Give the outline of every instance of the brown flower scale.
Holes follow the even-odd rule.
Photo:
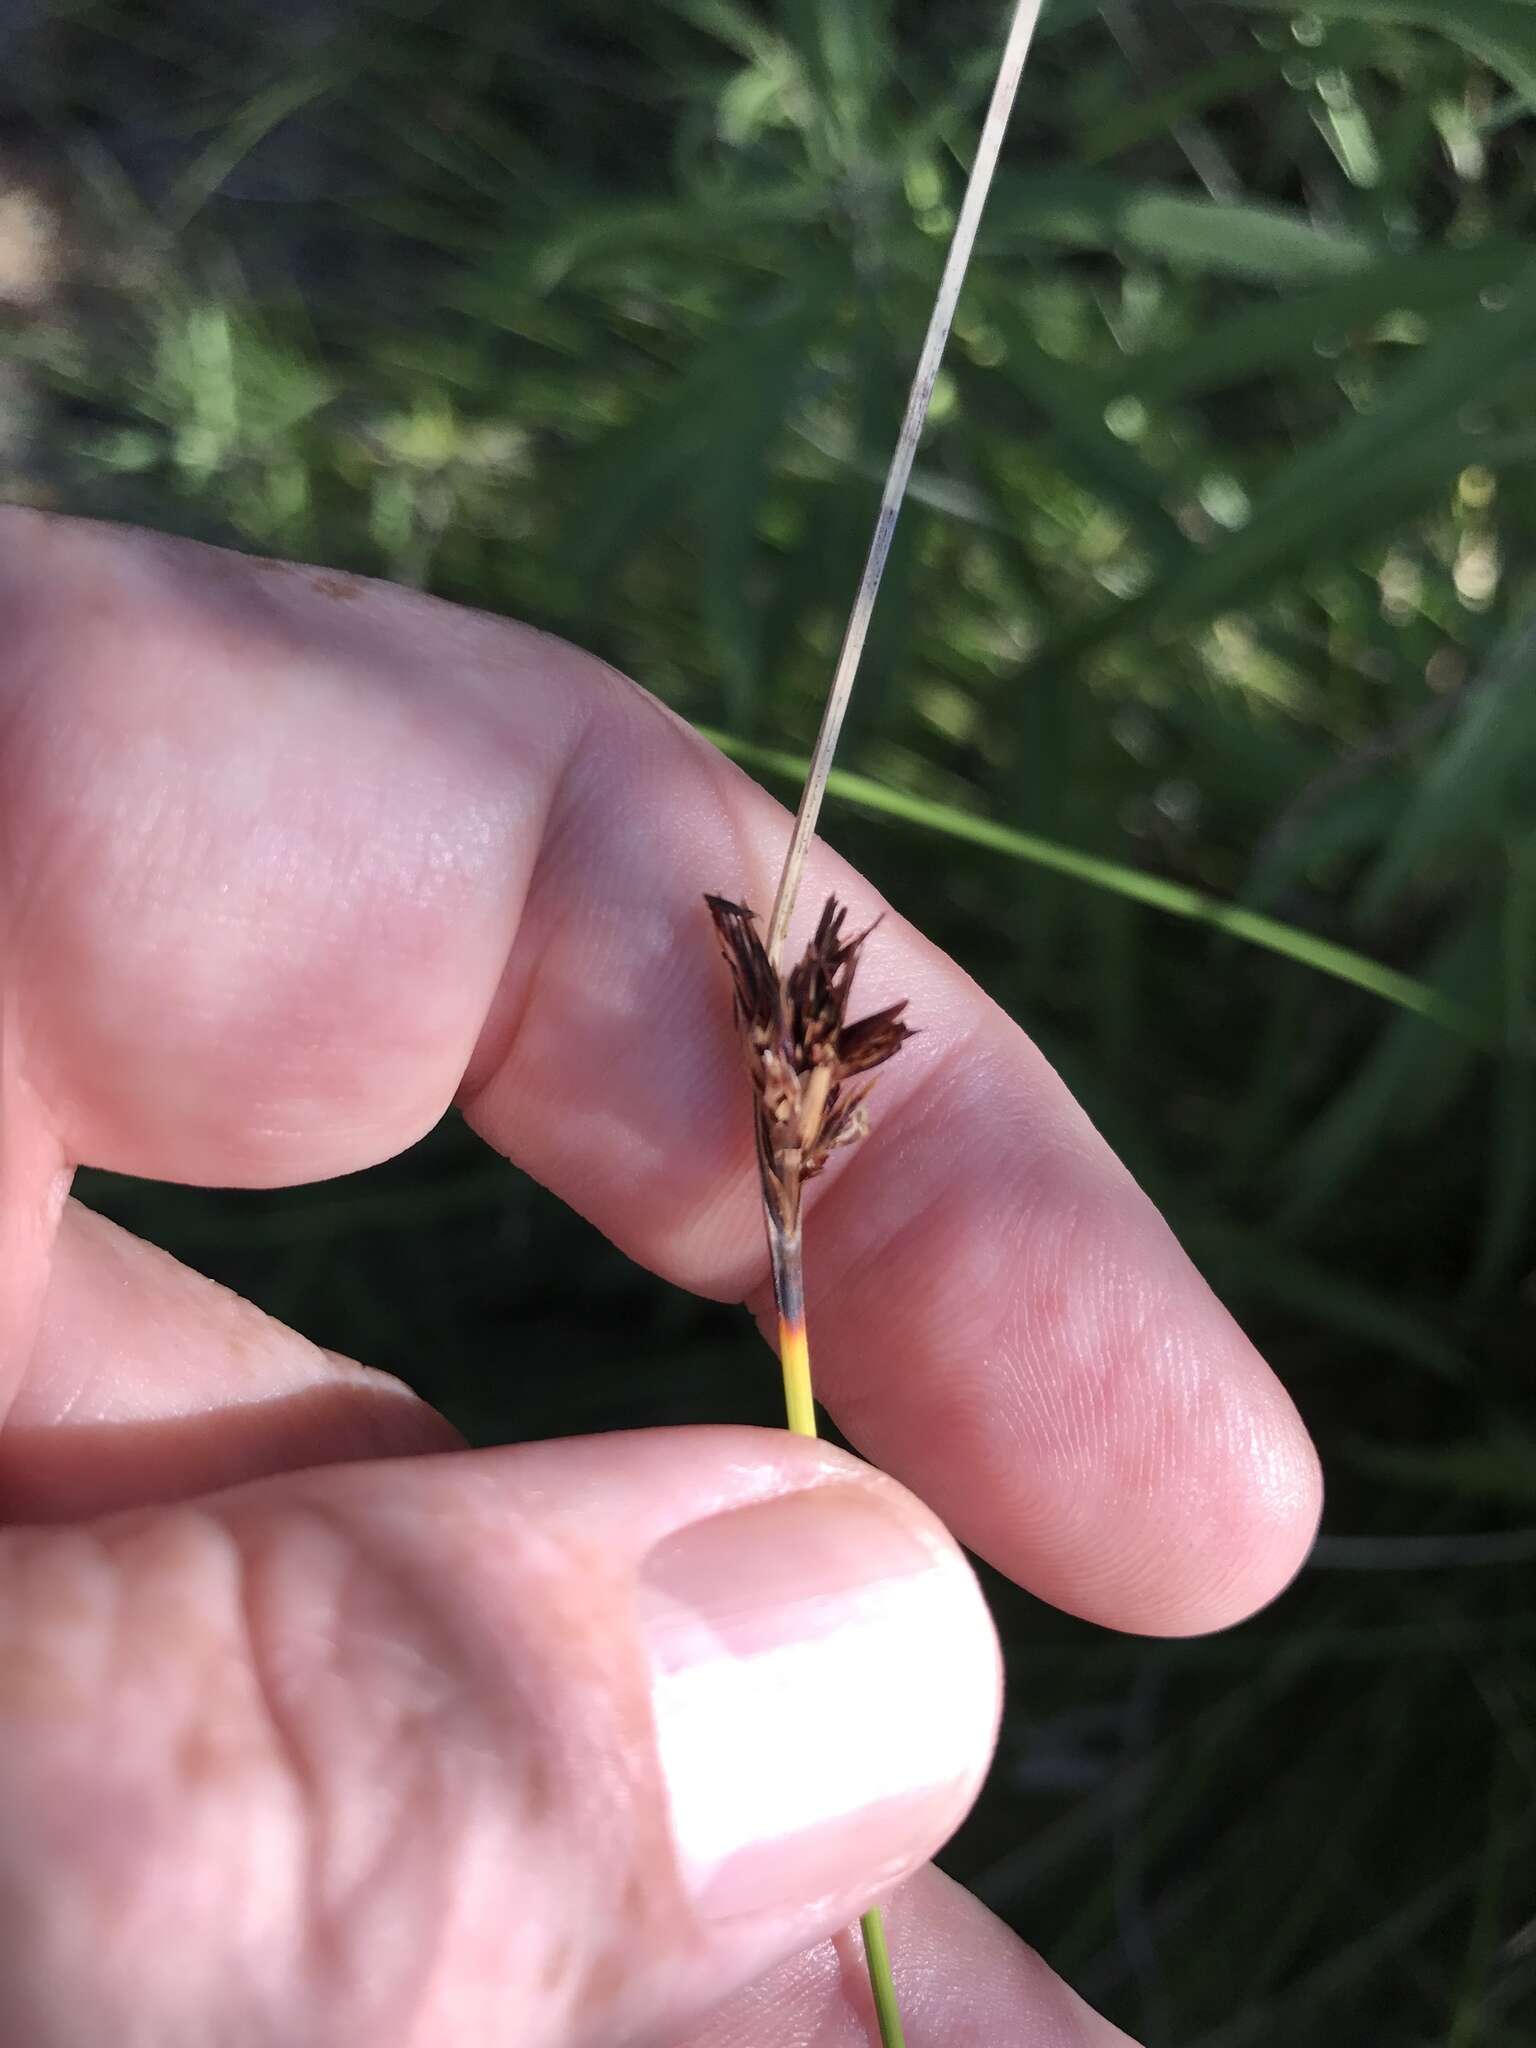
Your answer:
[[[734,983],[736,1017],[754,1090],[758,1157],[765,1195],[780,1230],[789,1237],[799,1232],[801,1189],[825,1167],[832,1153],[866,1134],[865,1099],[872,1084],[849,1085],[892,1058],[912,1032],[901,1019],[904,1001],[850,1024],[846,1014],[860,952],[872,928],[844,937],[845,907],[829,896],[813,936],[800,960],[782,980],[771,965],[751,909],[713,895],[705,897]]]

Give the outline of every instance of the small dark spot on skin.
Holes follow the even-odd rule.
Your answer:
[[[621,1918],[626,1921],[641,1916],[650,1901],[650,1889],[638,1867],[631,1867],[626,1875],[621,1894],[620,1905]]]
[[[85,1688],[70,1673],[66,1665],[42,1651],[15,1650],[0,1658],[0,1721],[14,1718],[51,1724],[78,1714],[91,1703]]]
[[[574,1945],[568,1940],[563,1939],[555,1941],[545,1958],[540,1973],[540,1989],[547,1994],[556,1991],[566,1982],[571,1973],[574,1961]]]
[[[630,1977],[633,1966],[632,1953],[621,1940],[603,1950],[593,1961],[585,1973],[582,1985],[582,2005],[585,2012],[599,2014],[608,2008],[624,1989]]]
[[[199,1790],[226,1782],[233,1776],[239,1761],[240,1745],[229,1735],[199,1718],[183,1733],[175,1748],[176,1765],[181,1784],[190,1790]]]
[[[547,1759],[532,1748],[522,1763],[522,1802],[524,1813],[530,1824],[537,1826],[549,1820],[555,1811],[557,1800],[557,1776]]]
[[[340,574],[324,573],[311,578],[311,586],[317,593],[338,601],[349,601],[362,595],[363,585],[358,579]]]

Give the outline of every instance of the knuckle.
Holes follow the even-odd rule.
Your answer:
[[[237,1625],[238,1557],[217,1519],[196,1509],[176,1509],[82,1530],[8,1533],[0,1542],[0,1908],[8,1951],[19,1959],[0,1999],[1,2035],[40,2044],[98,2037],[181,2039],[175,2018],[214,1990],[221,1927],[234,1899],[258,1894],[251,1877],[291,1836],[295,1815],[271,1769]]]
[[[289,2048],[354,2038],[411,2048],[445,2037],[468,2044],[501,2038],[512,2010],[524,2039],[580,2038],[623,1991],[628,1957],[660,1942],[663,1915],[676,1910],[645,1700],[623,1593],[572,1545],[498,1520],[481,1542],[463,1529],[436,1544],[409,1516],[337,1512],[330,1499],[290,1488],[116,1519],[85,1530],[0,1533],[0,1940],[12,1962],[0,1980],[0,2038],[47,2048],[93,2038],[155,2043],[280,2040]]]

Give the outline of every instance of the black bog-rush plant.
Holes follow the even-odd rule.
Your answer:
[[[875,528],[840,650],[774,902],[765,945],[751,910],[719,896],[705,897],[735,984],[735,1013],[752,1078],[757,1158],[773,1277],[788,1426],[799,1435],[816,1436],[802,1269],[801,1192],[837,1149],[864,1136],[867,1075],[894,1055],[909,1034],[900,1003],[856,1023],[846,1020],[852,981],[866,933],[843,937],[844,909],[830,897],[801,960],[786,976],[780,967],[784,944],[886,561],[989,187],[1042,2],[1018,0],[884,488]],[[882,2048],[902,2048],[903,2034],[881,1917],[875,1908],[861,1918],[861,1931]]]

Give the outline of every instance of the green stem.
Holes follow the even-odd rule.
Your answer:
[[[877,2017],[881,2048],[906,2048],[892,1974],[890,1958],[881,1915],[878,1909],[872,1909],[861,1917],[860,1926],[865,1951],[866,1965]]]

